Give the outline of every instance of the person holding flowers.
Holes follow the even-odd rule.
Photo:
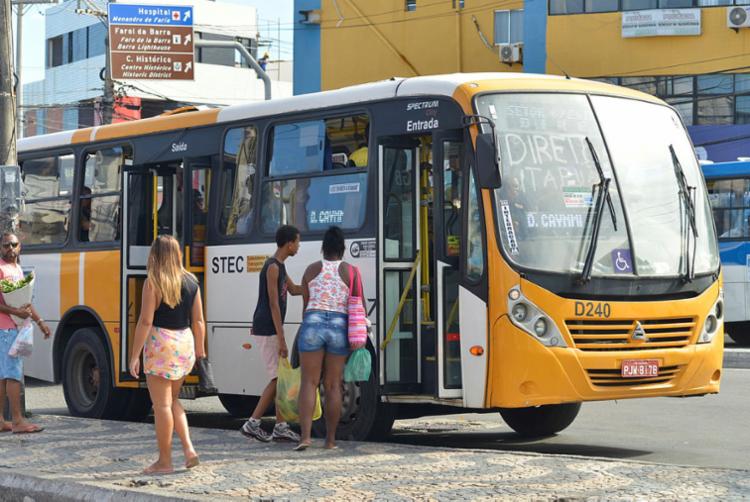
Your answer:
[[[25,320],[30,318],[36,323],[46,339],[50,337],[51,333],[49,329],[33,307],[29,304],[13,307],[6,304],[4,299],[0,293],[0,432],[12,432],[17,434],[41,432],[43,428],[37,425],[27,422],[22,414],[21,401],[21,383],[23,376],[23,361],[21,357],[14,357],[9,355],[10,348],[13,344],[18,333],[18,327],[12,316]],[[15,282],[24,280],[24,274],[18,262],[21,249],[20,241],[15,234],[7,232],[2,235],[0,243],[0,279]],[[12,418],[12,424],[6,423],[3,418],[6,394],[9,398]]]
[[[196,358],[205,358],[205,325],[201,297],[197,279],[183,267],[182,254],[177,240],[167,235],[159,235],[151,246],[147,267],[147,276],[142,293],[142,303],[129,365],[130,373],[134,378],[139,378],[141,352],[144,351],[144,370],[153,407],[159,456],[157,461],[142,471],[146,474],[164,474],[173,472],[171,451],[173,431],[177,432],[183,447],[186,469],[199,465],[199,458],[190,439],[186,415],[179,400],[179,393],[185,378],[193,368]]]

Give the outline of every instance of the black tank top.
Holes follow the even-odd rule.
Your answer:
[[[181,300],[174,308],[170,308],[169,306],[162,302],[154,313],[153,324],[156,327],[175,330],[185,329],[191,326],[191,314],[194,301],[199,288],[198,283],[189,275],[183,275],[181,291]]]
[[[267,286],[267,272],[270,265],[275,263],[279,269],[277,289],[282,324],[285,318],[287,303],[287,288],[286,279],[287,275],[285,265],[273,257],[270,257],[265,263],[260,273],[258,301],[253,318],[253,326],[252,331],[254,335],[261,336],[268,336],[275,335],[276,331],[271,312]]]

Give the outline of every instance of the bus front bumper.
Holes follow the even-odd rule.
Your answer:
[[[645,397],[702,395],[719,392],[723,358],[723,328],[718,331],[712,342],[703,344],[692,344],[679,348],[634,351],[588,352],[573,348],[546,347],[513,325],[505,315],[496,321],[491,332],[486,407],[523,407],[570,402],[623,399]],[[658,360],[660,376],[656,378],[625,378],[620,375],[623,360]]]

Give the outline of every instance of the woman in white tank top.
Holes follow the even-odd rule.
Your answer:
[[[348,339],[348,321],[347,308],[349,297],[349,270],[353,267],[342,260],[345,249],[345,242],[342,230],[337,227],[330,227],[324,236],[322,248],[323,260],[310,265],[304,274],[302,284],[305,310],[297,341],[302,378],[299,400],[299,413],[301,432],[300,444],[294,449],[301,451],[310,446],[312,418],[316,390],[319,386],[322,370],[326,398],[325,415],[327,436],[324,447],[328,449],[335,448],[335,435],[341,412],[343,370],[350,350],[359,349],[362,345],[350,346]]]

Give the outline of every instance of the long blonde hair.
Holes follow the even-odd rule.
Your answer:
[[[172,308],[179,304],[181,300],[182,281],[185,275],[193,275],[183,268],[182,255],[178,241],[174,237],[167,235],[159,235],[153,243],[150,249],[147,268],[147,276],[149,283],[163,303]]]

